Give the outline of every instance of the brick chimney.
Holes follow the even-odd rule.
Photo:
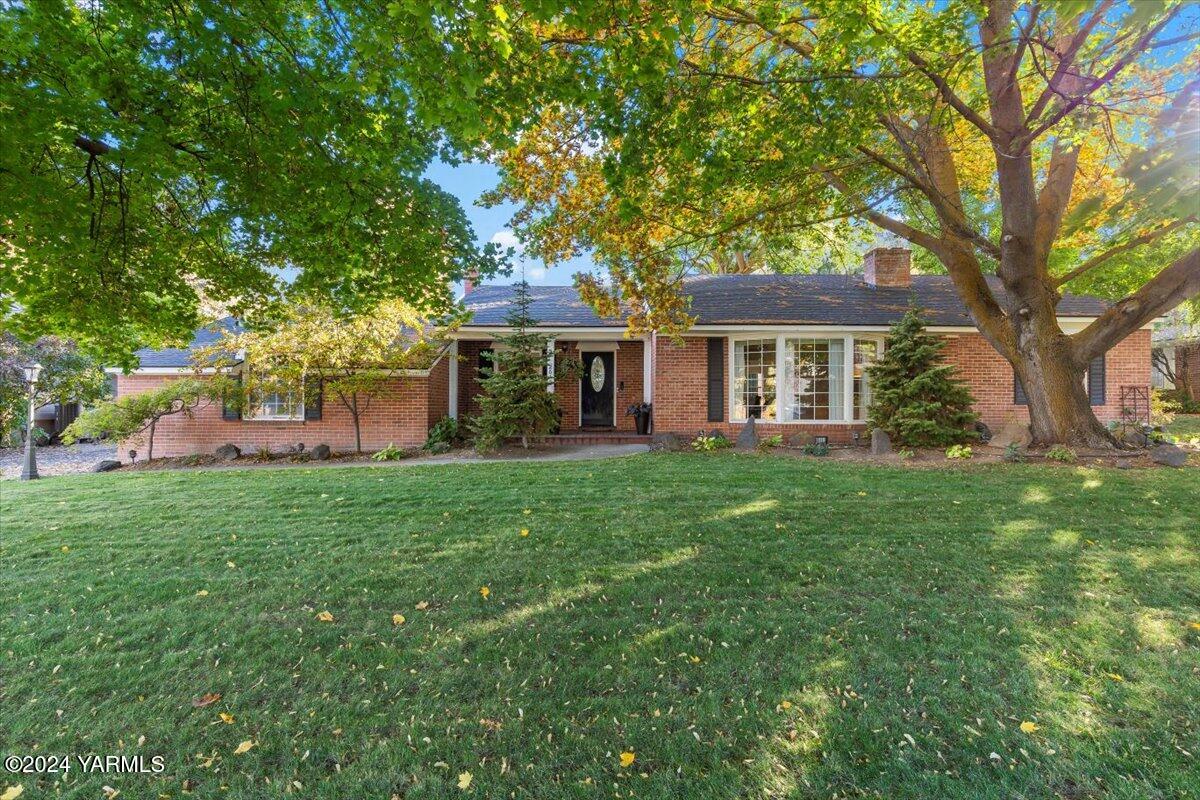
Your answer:
[[[911,251],[906,248],[896,247],[892,248],[876,248],[867,252],[864,258],[864,276],[866,284],[877,287],[898,288],[907,288],[911,286]]]
[[[479,274],[477,269],[471,268],[464,279],[464,297],[468,295],[476,288],[476,284],[479,279]]]

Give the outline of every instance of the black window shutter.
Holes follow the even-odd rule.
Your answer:
[[[242,380],[240,375],[234,377],[234,381],[235,387],[232,393],[226,392],[223,397],[222,419],[226,421],[237,421],[241,419],[241,386]]]
[[[1013,374],[1013,385],[1014,389],[1013,394],[1014,399],[1013,401],[1015,405],[1028,405],[1028,399],[1020,380],[1014,369]]]
[[[708,422],[724,422],[725,413],[725,339],[721,337],[708,337],[707,342],[707,376],[708,398]]]
[[[1102,406],[1106,404],[1105,384],[1106,380],[1106,374],[1105,355],[1101,354],[1091,361],[1088,368],[1088,392],[1090,404],[1094,406]]]
[[[320,421],[322,418],[323,390],[322,381],[319,380],[305,381],[304,388],[304,420],[309,421]]]

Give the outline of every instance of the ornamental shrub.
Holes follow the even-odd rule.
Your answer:
[[[884,355],[868,369],[872,400],[868,417],[870,426],[885,431],[895,443],[912,447],[926,446],[938,447],[978,439],[978,434],[969,428],[979,417],[971,410],[974,400],[965,383],[954,376],[955,367],[942,361],[943,339],[928,333],[918,311],[912,308],[892,327],[885,342]]]

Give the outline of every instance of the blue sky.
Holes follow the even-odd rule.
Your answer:
[[[485,209],[475,202],[486,191],[495,187],[498,181],[497,169],[489,164],[471,163],[454,166],[438,161],[426,172],[426,176],[457,197],[470,221],[480,243],[495,241],[505,246],[517,246],[516,240],[507,224],[515,209],[512,203]],[[584,257],[550,266],[537,259],[522,258],[519,251],[513,260],[515,268],[512,277],[501,276],[487,282],[509,284],[519,279],[522,265],[528,282],[534,285],[562,285],[571,283],[572,276],[576,271],[592,269],[593,263],[590,258]]]

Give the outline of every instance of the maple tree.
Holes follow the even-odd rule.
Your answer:
[[[238,376],[237,399],[241,406],[253,407],[256,398],[271,392],[289,394],[306,404],[321,403],[325,397],[334,397],[347,411],[354,427],[356,452],[361,452],[361,421],[375,398],[405,379],[411,370],[427,370],[444,350],[446,335],[457,323],[452,317],[434,324],[412,306],[400,300],[386,300],[361,313],[342,317],[323,306],[291,306],[275,319],[248,330],[226,332],[219,341],[194,353],[195,367]]]
[[[560,96],[564,106],[577,108],[599,142],[619,142],[599,169],[622,220],[635,220],[647,208],[675,229],[661,244],[608,260],[609,297],[584,296],[599,306],[625,295],[648,299],[653,309],[635,309],[632,325],[673,318],[686,328],[686,298],[677,292],[665,249],[688,247],[741,230],[768,231],[846,218],[865,220],[911,243],[950,277],[981,333],[1012,365],[1028,396],[1034,441],[1110,446],[1113,442],[1090,408],[1081,378],[1090,360],[1167,310],[1200,293],[1200,250],[1197,246],[1200,80],[1195,78],[1197,12],[1185,4],[987,0],[942,4],[765,1],[753,3],[615,3],[593,8],[529,2],[506,14],[506,49],[548,63],[535,97]],[[1064,331],[1055,311],[1064,291],[1102,291],[1117,302],[1083,330]],[[987,284],[990,272],[999,277],[1002,292]],[[498,73],[494,83],[506,85],[517,79]]]
[[[107,0],[93,3],[39,2],[0,4],[0,291],[4,327],[30,339],[47,332],[71,337],[92,352],[131,367],[134,347],[184,342],[199,324],[203,304],[216,303],[238,316],[298,297],[351,312],[366,309],[383,297],[401,297],[432,314],[450,307],[449,283],[475,270],[486,277],[503,264],[495,247],[479,246],[458,200],[423,175],[444,145],[435,93],[423,90],[447,82],[425,14],[389,14],[388,7],[327,0],[267,0],[253,4]],[[383,19],[394,42],[382,48],[360,34],[380,26]]]

